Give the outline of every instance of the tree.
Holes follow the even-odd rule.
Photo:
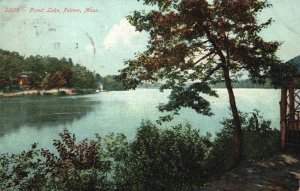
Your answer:
[[[107,75],[109,76],[105,76],[102,81],[104,90],[111,91],[125,90],[124,89],[124,88],[123,84],[118,81],[117,82],[116,76],[112,75]]]
[[[58,90],[63,87],[68,85],[72,76],[72,71],[69,69],[65,69],[61,71],[57,71],[53,74],[47,75],[44,79],[42,85],[45,89],[58,88]]]
[[[32,73],[31,74],[30,77],[31,82],[31,86],[35,88],[40,88],[41,84],[43,80],[46,76],[48,72],[48,70],[46,66],[47,60],[46,58],[38,55],[36,56],[29,56],[29,57],[25,59],[25,63],[24,66],[23,71]]]
[[[17,85],[15,79],[18,74],[22,71],[22,65],[24,58],[21,56],[16,52],[11,52],[0,49],[0,90],[10,90],[14,89]]]
[[[266,42],[259,34],[261,30],[269,26],[273,20],[270,19],[262,23],[257,20],[258,15],[263,9],[272,6],[265,0],[216,0],[212,1],[202,0],[143,0],[144,4],[154,7],[150,12],[135,12],[127,19],[139,31],[147,31],[150,35],[147,50],[136,54],[136,59],[125,61],[126,67],[120,71],[119,77],[127,88],[135,88],[143,81],[154,82],[160,81],[164,83],[160,90],[172,89],[168,103],[159,107],[160,111],[174,111],[174,115],[183,107],[189,107],[201,114],[212,115],[210,104],[201,94],[207,94],[213,96],[217,96],[216,92],[210,88],[209,84],[218,81],[224,81],[228,92],[231,111],[233,115],[236,165],[242,160],[242,136],[241,125],[232,85],[232,77],[246,71],[253,82],[263,83],[274,66],[280,63],[275,53],[279,46],[279,42]]]
[[[85,67],[78,64],[72,68],[73,75],[70,81],[70,83],[71,87],[75,88],[86,89],[95,89],[98,87],[99,81],[101,78],[100,74],[90,71]]]

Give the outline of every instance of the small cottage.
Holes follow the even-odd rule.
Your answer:
[[[18,75],[16,79],[19,86],[23,88],[29,88],[31,84],[30,82],[30,78],[28,74],[23,73],[19,75]]]

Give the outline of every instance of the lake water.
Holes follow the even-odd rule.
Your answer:
[[[60,97],[0,97],[0,153],[16,153],[29,148],[32,143],[36,142],[42,147],[52,148],[52,140],[58,138],[58,134],[65,128],[69,129],[79,139],[90,138],[94,138],[96,133],[103,136],[113,132],[126,134],[129,138],[133,138],[137,128],[143,120],[150,120],[155,122],[161,114],[157,109],[158,105],[167,101],[169,91],[162,93],[158,90],[150,89],[141,89],[133,91],[103,92],[97,94],[80,96]],[[255,108],[260,110],[266,120],[272,120],[272,126],[278,128],[279,126],[279,110],[280,90],[266,89],[234,89],[238,106],[241,111],[250,112]],[[212,106],[212,110],[215,115],[211,117],[202,116],[189,109],[183,109],[178,117],[170,123],[163,124],[164,127],[180,123],[190,123],[193,128],[200,128],[202,133],[210,132],[213,133],[218,131],[223,127],[218,123],[225,117],[230,116],[229,106],[227,92],[225,89],[217,89],[220,98],[209,98]]]

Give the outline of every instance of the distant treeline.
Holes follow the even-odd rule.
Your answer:
[[[265,84],[254,83],[249,79],[244,79],[242,80],[238,80],[233,82],[233,84],[232,84],[234,88],[273,88],[270,81],[268,79]],[[162,84],[158,83],[150,84],[152,83],[143,83],[143,84],[138,86],[139,88],[154,89],[159,89]],[[211,84],[209,85],[213,88],[226,88],[224,82],[221,82],[217,83]]]
[[[159,89],[162,84],[158,83],[152,83],[154,84],[148,83],[144,83],[138,86],[138,88],[155,89]]]
[[[102,81],[103,87],[103,89],[107,91],[116,91],[125,90],[125,87],[124,87],[122,82],[116,80],[116,76],[114,75],[109,75],[104,77],[103,76],[101,83]]]
[[[270,81],[268,79],[265,84],[254,83],[249,79],[242,79],[244,80],[233,81],[233,85],[232,83],[233,88],[273,88],[273,86],[272,86]],[[219,82],[221,83],[211,84],[209,85],[213,88],[226,88],[224,82]]]

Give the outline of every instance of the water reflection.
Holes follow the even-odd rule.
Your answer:
[[[156,107],[159,103],[166,102],[170,92],[161,93],[157,90],[137,90],[135,91],[105,92],[97,94],[69,97],[30,97],[0,98],[0,153],[18,153],[29,148],[32,143],[37,142],[41,147],[50,149],[53,148],[52,144],[52,140],[58,138],[58,134],[65,128],[76,135],[78,141],[86,138],[95,138],[96,133],[102,136],[102,137],[112,132],[119,133],[124,133],[129,139],[134,138],[136,131],[142,120],[147,120],[156,121],[161,114]],[[163,124],[163,128],[180,123],[184,124],[189,123],[195,128],[199,129],[204,136],[207,132],[214,133],[220,130],[222,126],[219,122],[230,115],[227,93],[226,89],[218,89],[219,98],[209,98],[214,116],[209,117],[200,115],[192,110],[186,108],[180,111],[180,115],[175,118],[172,122]],[[240,110],[243,112],[250,112],[255,108],[259,109],[263,115],[265,119],[272,121],[272,127],[278,127],[279,121],[279,106],[280,90],[248,89],[235,89],[236,100]],[[265,97],[269,99],[260,99]]]
[[[0,137],[8,134],[13,132],[17,130],[22,126],[28,126],[36,128],[51,127],[55,127],[59,125],[66,125],[71,124],[76,121],[86,116],[90,112],[94,111],[96,105],[100,103],[99,101],[91,100],[85,97],[76,97],[78,98],[70,97],[8,97],[0,97]]]

